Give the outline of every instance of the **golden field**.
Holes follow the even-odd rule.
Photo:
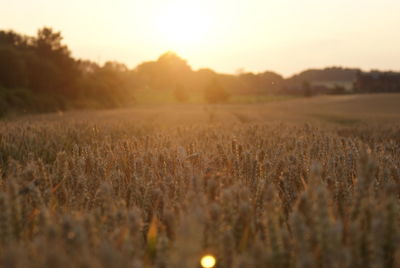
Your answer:
[[[207,253],[215,256],[217,267],[400,267],[400,95],[396,94],[325,96],[310,98],[297,98],[267,103],[248,104],[202,105],[198,104],[142,105],[130,109],[82,111],[8,118],[0,122],[0,263],[5,267],[200,267],[200,258]]]

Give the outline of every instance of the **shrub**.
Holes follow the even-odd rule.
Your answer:
[[[205,100],[209,103],[219,103],[227,101],[229,97],[229,95],[219,82],[217,79],[213,79],[209,85],[205,88],[204,92],[204,96]]]

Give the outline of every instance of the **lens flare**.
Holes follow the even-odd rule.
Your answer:
[[[216,262],[216,261],[215,257],[209,254],[204,256],[201,259],[200,263],[203,268],[211,268],[215,266]]]

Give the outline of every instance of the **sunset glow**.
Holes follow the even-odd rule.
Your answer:
[[[191,46],[195,45],[208,37],[207,34],[210,30],[211,23],[210,18],[202,9],[186,3],[185,1],[173,3],[164,8],[156,18],[158,30],[160,31],[160,41],[172,46],[177,50],[183,46]]]
[[[117,0],[113,1],[99,0],[72,0],[68,1],[54,0],[39,0],[35,1],[19,0],[2,0],[2,7],[0,11],[1,23],[0,27],[32,35],[41,27],[48,26],[61,31],[74,56],[102,62],[109,60],[117,60],[133,67],[146,60],[153,59],[167,51],[174,51],[189,61],[194,68],[207,67],[219,72],[233,73],[240,68],[255,72],[273,70],[287,76],[311,67],[342,66],[370,69],[399,69],[400,55],[400,33],[397,28],[400,23],[400,0],[331,0],[327,1],[313,0],[239,0],[234,2],[227,0]]]

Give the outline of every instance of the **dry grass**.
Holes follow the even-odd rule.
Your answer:
[[[218,267],[400,267],[400,214],[399,208],[400,186],[400,125],[394,123],[398,113],[389,113],[385,116],[352,111],[351,117],[359,120],[343,124],[337,117],[348,119],[347,102],[341,106],[340,116],[334,111],[316,109],[325,101],[336,101],[323,98],[309,101],[297,100],[272,105],[198,107],[188,106],[143,107],[130,110],[59,114],[21,118],[0,122],[0,259],[2,267],[199,267],[200,257],[207,252],[216,255]]]

